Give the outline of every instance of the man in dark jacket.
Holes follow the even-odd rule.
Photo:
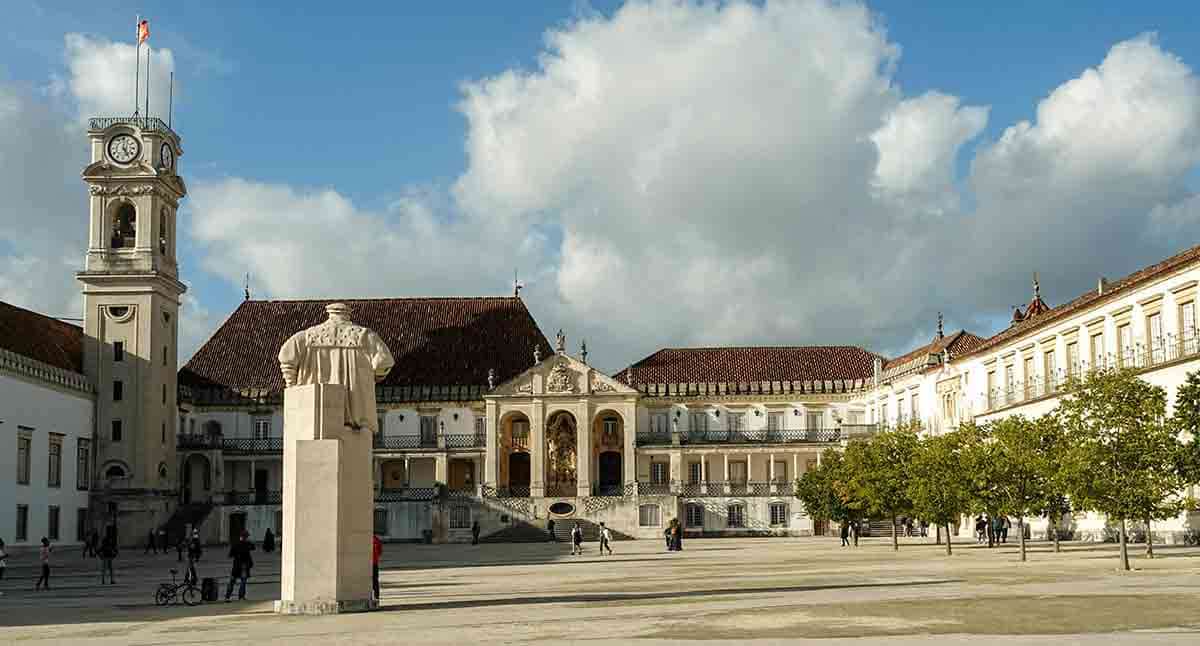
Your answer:
[[[240,585],[238,597],[240,601],[245,599],[247,580],[254,562],[250,553],[256,548],[249,540],[249,532],[243,531],[240,536],[239,541],[232,545],[229,553],[232,563],[230,576],[225,597],[226,602],[230,601],[235,581],[240,579]]]

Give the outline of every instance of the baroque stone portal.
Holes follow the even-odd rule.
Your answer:
[[[552,487],[575,488],[577,480],[577,436],[575,419],[568,413],[558,412],[552,416],[546,428],[546,439],[548,464],[547,485]]]

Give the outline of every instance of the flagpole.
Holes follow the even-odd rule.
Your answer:
[[[137,15],[135,23],[135,108],[134,117],[138,116],[139,112],[140,71],[140,24],[141,22],[140,15]]]
[[[151,62],[150,64],[151,47],[147,45],[147,91],[145,97],[145,105],[146,119],[151,116],[149,109],[150,86],[151,74]]]

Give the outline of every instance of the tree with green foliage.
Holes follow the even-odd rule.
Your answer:
[[[844,454],[850,496],[865,501],[869,516],[883,516],[891,519],[893,549],[898,550],[897,520],[901,514],[911,513],[912,503],[908,496],[909,470],[919,442],[916,428],[909,426],[882,431],[864,443],[851,443]]]
[[[993,547],[995,538],[991,523],[999,516],[1004,497],[998,486],[997,458],[996,453],[997,449],[989,434],[990,428],[972,423],[964,423],[959,430],[962,434],[962,449],[964,466],[970,479],[969,498],[970,502],[969,511],[973,513],[983,513],[987,515],[989,525],[987,533],[988,547]]]
[[[1041,512],[1048,520],[1047,532],[1051,539],[1056,553],[1061,552],[1059,524],[1064,515],[1070,511],[1070,504],[1067,495],[1066,472],[1063,467],[1069,456],[1069,445],[1063,425],[1056,411],[1035,419],[1033,422],[1042,458],[1038,463],[1044,488]]]
[[[912,503],[913,512],[919,517],[932,523],[939,529],[944,527],[946,531],[946,555],[952,555],[952,541],[951,524],[957,524],[960,517],[968,511],[970,503],[971,480],[964,464],[964,450],[966,435],[960,431],[954,431],[943,435],[926,437],[920,441],[911,461],[907,486],[907,494]]]
[[[1181,452],[1177,469],[1181,477],[1189,484],[1200,484],[1200,370],[1188,374],[1184,383],[1180,385],[1177,391],[1172,419],[1174,430],[1186,444]]]
[[[992,463],[988,473],[993,480],[992,487],[1000,514],[1017,516],[1020,560],[1026,562],[1025,518],[1039,513],[1045,508],[1047,499],[1051,494],[1052,484],[1048,476],[1052,472],[1045,463],[1053,458],[1043,450],[1042,436],[1038,421],[1029,419],[1021,415],[1012,415],[988,423],[987,440],[991,444],[989,453]]]
[[[1140,379],[1133,369],[1091,371],[1083,377],[1070,379],[1058,409],[1071,446],[1064,464],[1064,479],[1073,503],[1078,507],[1103,513],[1118,522],[1121,569],[1129,570],[1127,520],[1144,521],[1149,529],[1151,520],[1174,517],[1181,509],[1183,480],[1177,468],[1181,448],[1172,424],[1166,419],[1166,391]],[[1148,531],[1147,555],[1153,557],[1153,544]]]
[[[844,524],[857,522],[864,517],[865,502],[851,498],[846,483],[844,458],[842,452],[836,449],[828,449],[822,454],[820,464],[814,469],[806,471],[795,483],[795,495],[803,504],[809,516],[816,520],[830,521]],[[857,545],[857,533],[854,541]]]

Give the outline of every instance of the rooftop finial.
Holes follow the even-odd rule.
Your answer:
[[[943,314],[940,312],[938,312],[937,321],[937,338],[940,339],[944,338],[943,318]]]
[[[581,359],[583,363],[587,364],[587,358],[588,352],[587,350],[586,339],[583,339],[581,345]]]
[[[520,290],[525,287],[525,284],[519,280],[517,270],[514,269],[513,293],[514,297],[519,298],[520,296]]]
[[[541,351],[539,345],[535,345],[533,352],[534,362],[535,365],[541,362]]]
[[[628,366],[625,377],[627,385],[632,387],[634,383],[632,368]]]
[[[244,289],[244,296],[245,300],[249,301],[251,297],[250,288],[250,277],[249,273],[245,274]]]
[[[1036,299],[1040,298],[1040,283],[1038,277],[1038,273],[1035,271],[1033,274],[1033,278],[1034,298]]]
[[[495,369],[489,368],[487,376],[487,382],[489,391],[494,390],[495,386],[496,374]]]
[[[564,354],[566,351],[566,337],[561,328],[560,328],[556,336],[556,352],[559,354]]]

